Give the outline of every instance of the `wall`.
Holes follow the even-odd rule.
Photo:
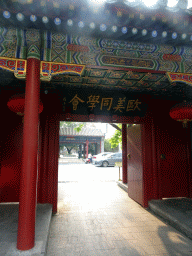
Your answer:
[[[191,157],[190,152],[191,148],[190,141],[190,130],[183,128],[181,123],[173,120],[170,118],[169,113],[170,108],[176,104],[176,102],[157,100],[151,100],[149,103],[149,110],[144,122],[139,129],[139,125],[128,128],[128,153],[131,153],[131,158],[128,162],[128,192],[129,196],[143,206],[147,208],[148,202],[152,199],[157,199],[173,197],[191,197],[191,178],[190,159]],[[165,155],[165,159],[161,159],[161,155]]]
[[[8,101],[11,96],[16,94],[16,91],[5,91],[0,93],[0,100],[1,114],[3,122],[1,123],[0,144],[0,161],[1,165],[0,172],[0,202],[19,202],[19,193],[21,169],[22,158],[23,126],[22,117],[13,112],[8,109],[7,104]],[[38,157],[39,161],[38,166],[38,177],[37,202],[44,203],[49,203],[53,204],[53,211],[57,211],[57,183],[58,163],[59,141],[59,122],[57,116],[53,112],[52,106],[50,103],[50,99],[55,100],[55,107],[57,111],[58,104],[57,106],[58,99],[53,95],[46,96],[41,94],[41,99],[44,105],[44,109],[40,117],[41,121],[39,137],[39,150]]]
[[[44,105],[44,110],[41,115],[40,124],[40,137],[39,160],[39,168],[38,183],[37,198],[39,203],[51,203],[53,206],[53,212],[57,212],[57,201],[58,179],[58,168],[59,146],[59,117],[55,113],[59,108],[58,100],[57,96],[53,94],[54,95],[48,94],[50,95],[42,95],[41,99]],[[54,110],[49,101],[53,101],[55,104]]]
[[[169,112],[165,109],[169,110],[174,104],[168,101],[165,105],[161,104],[161,106],[154,117],[154,136],[156,148],[157,170],[158,187],[157,194],[159,198],[176,197],[190,197],[190,172],[191,174],[190,165],[190,132],[189,128],[183,128],[181,122],[173,121],[169,116]]]
[[[22,155],[22,132],[23,128],[22,117],[13,112],[8,109],[7,104],[9,97],[13,94],[10,92],[5,93],[1,93],[0,98],[1,116],[2,120],[1,124],[0,143],[0,158],[1,162],[0,177],[0,202],[17,202],[19,199],[19,187],[21,167]]]

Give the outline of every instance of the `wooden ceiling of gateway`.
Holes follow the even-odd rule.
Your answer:
[[[167,44],[174,46],[187,47],[191,47],[192,41],[191,11],[186,7],[182,1],[179,1],[177,7],[170,9],[161,1],[156,8],[150,9],[141,4],[129,5],[127,0],[121,1],[106,1],[100,9],[93,7],[96,9],[91,8],[89,1],[74,0],[70,1],[27,0],[2,0],[0,3],[0,22],[1,26],[14,27],[25,29],[30,28],[42,30],[47,30],[86,36],[97,38],[107,38],[117,40],[123,40],[132,42]],[[81,76],[70,74],[65,74],[53,76],[50,82],[41,82],[41,89],[43,93],[46,89],[50,92],[58,92],[66,88],[89,88],[93,90],[99,90],[122,91],[132,93],[149,94],[155,97],[163,97],[169,99],[183,100],[183,98],[190,99],[192,94],[191,86],[180,82],[172,83],[168,80],[166,73],[155,71],[149,72],[143,70],[109,67],[92,67],[86,66]],[[0,90],[8,90],[13,88],[23,91],[25,86],[25,81],[19,80],[14,77],[14,74],[5,70],[0,70]]]
[[[151,3],[158,2],[155,6],[148,7],[143,3],[147,0],[107,0],[103,1],[79,0],[30,0],[0,0],[0,22],[1,26],[12,26],[20,28],[34,28],[42,30],[47,30],[61,32],[66,34],[71,33],[87,36],[91,36],[99,38],[111,38],[121,40],[126,40],[147,43],[170,44],[176,46],[192,46],[192,25],[191,27],[192,8],[188,8],[188,1],[178,0],[176,7],[168,8],[168,1],[164,0],[152,1],[147,1]],[[97,6],[93,3],[103,3]]]

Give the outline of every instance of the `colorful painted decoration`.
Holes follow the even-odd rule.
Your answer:
[[[31,21],[34,22],[38,19],[37,18],[35,15],[31,15],[30,18]]]
[[[56,18],[55,17],[54,22],[56,25],[60,25],[61,23],[61,19],[60,18]]]
[[[18,13],[16,16],[19,21],[23,21],[24,19],[24,15],[22,13]]]
[[[10,19],[11,15],[9,11],[4,11],[3,14],[4,17],[8,19],[9,17]]]
[[[81,21],[78,23],[79,28],[83,28],[85,24],[83,23],[85,22]]]
[[[182,82],[192,85],[192,76],[191,74],[179,73],[175,73],[167,72],[167,75],[170,81],[173,82]]]
[[[132,32],[134,35],[138,33],[138,29],[137,28],[133,28],[132,31]]]
[[[20,78],[25,78],[26,76],[26,68],[27,62],[26,60],[10,58],[2,57],[0,57],[0,68],[2,68],[8,70],[12,72],[14,72],[15,77]]]
[[[175,31],[172,35],[172,39],[176,39],[177,37],[177,33]]]
[[[67,22],[68,27],[69,26],[73,26],[73,22],[70,18]]]
[[[40,74],[41,80],[48,81],[50,81],[52,76],[53,75],[67,73],[72,73],[76,74],[81,75],[85,67],[84,65],[80,65],[70,64],[62,63],[46,62],[42,61],[41,64],[40,70]]]
[[[91,22],[89,26],[91,29],[95,29],[95,23],[93,22]]]
[[[104,31],[108,28],[107,27],[105,24],[101,24],[100,26],[100,30],[103,31]]]
[[[167,32],[165,31],[162,32],[162,36],[164,39],[167,35]]]
[[[42,18],[42,22],[46,24],[47,22],[48,24],[49,19],[45,16],[43,17]]]
[[[153,31],[152,32],[152,37],[157,37],[157,33],[158,34],[156,30],[155,30]]]
[[[142,30],[142,35],[145,36],[147,35],[147,30],[145,29]]]
[[[121,30],[123,34],[126,34],[128,30],[127,31],[127,27],[123,27]]]

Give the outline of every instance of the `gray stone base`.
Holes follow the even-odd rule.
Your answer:
[[[47,244],[52,214],[52,205],[48,204],[38,204],[36,211],[36,218],[35,239],[35,247],[30,250],[24,251],[19,250],[16,248],[17,240],[18,218],[19,203],[1,203],[0,206],[0,256],[42,256],[46,255]]]
[[[186,198],[176,198],[172,199],[156,200],[151,200],[149,203],[149,211],[151,211],[164,220],[164,221],[172,226],[185,235],[189,238],[192,239],[192,199]]]
[[[124,191],[128,193],[128,184],[125,184],[121,181],[117,181],[117,185],[123,189]]]

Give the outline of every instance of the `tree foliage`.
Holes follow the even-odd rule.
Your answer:
[[[122,130],[121,132],[122,128],[122,124],[120,124],[116,125],[120,128],[119,129],[115,131],[114,135],[111,137],[109,141],[111,145],[111,148],[116,148],[119,144],[120,143],[121,145],[122,141]]]
[[[118,150],[118,145],[116,148],[112,148],[111,146],[110,139],[105,139],[104,142],[104,151],[107,152],[117,152]]]

